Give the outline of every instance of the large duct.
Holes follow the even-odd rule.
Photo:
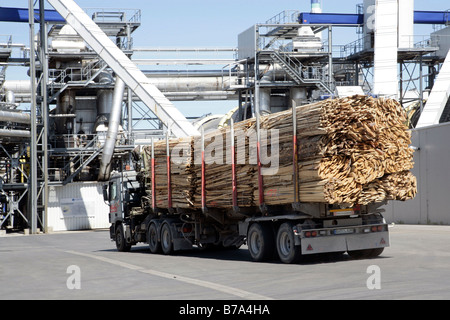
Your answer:
[[[107,121],[108,123],[108,118],[111,113],[111,109],[113,104],[113,100],[114,90],[112,89],[102,89],[97,91],[97,97],[96,101],[97,105],[97,115],[93,130],[96,131],[100,125],[106,126]],[[101,72],[95,81],[100,84],[105,85],[110,85],[114,83],[114,79],[110,72]]]
[[[302,87],[293,87],[295,88],[291,88],[290,93],[291,101],[292,99],[295,103],[297,107],[298,106],[304,105],[308,103],[307,96],[307,89]]]
[[[124,99],[125,83],[117,76],[114,90],[113,103],[109,120],[108,129],[106,139],[103,150],[99,175],[98,179],[101,181],[106,181],[109,179],[111,171],[111,162],[113,155],[115,146],[120,124],[123,97]]]
[[[59,95],[57,103],[56,111],[56,115],[61,115],[55,118],[56,131],[60,134],[67,134],[69,130],[67,129],[75,129],[71,127],[73,122],[72,118],[65,117],[66,115],[75,113],[76,99],[76,95],[75,91],[71,90],[66,90]],[[70,123],[70,125],[67,124]]]
[[[259,103],[260,113],[263,115],[271,113],[271,89],[269,88],[261,88],[259,91]]]
[[[93,128],[95,132],[97,130],[99,125],[103,124],[105,126],[108,121],[108,117],[111,113],[111,109],[113,104],[114,91],[109,89],[101,89],[103,90],[98,90],[97,95],[97,116],[95,124]]]
[[[5,97],[5,102],[8,104],[15,104],[15,95],[13,91],[8,90],[7,92],[6,90]]]

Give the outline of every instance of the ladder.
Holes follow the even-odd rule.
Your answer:
[[[198,131],[183,115],[161,92],[157,87],[150,83],[148,79],[140,69],[128,58],[84,11],[72,0],[47,0],[66,21],[83,39],[125,83],[155,115],[164,123],[166,127],[170,127],[173,134],[178,137],[192,136],[199,135]]]

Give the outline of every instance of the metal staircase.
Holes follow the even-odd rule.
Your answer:
[[[305,66],[299,61],[294,59],[288,54],[280,52],[274,51],[269,54],[273,60],[279,63],[279,64],[285,71],[296,83],[300,85],[311,84],[316,85],[320,91],[331,94],[334,92],[330,87],[325,84],[323,71],[321,67]]]
[[[80,68],[74,67],[67,68],[63,70],[50,70],[49,75],[49,79],[50,81],[48,86],[50,94],[50,101],[54,100],[60,94],[65,90],[70,87],[85,87],[91,83],[95,78],[107,68],[107,64],[103,60],[99,59],[98,60],[94,60],[85,66]]]
[[[63,185],[67,185],[65,184],[72,182],[73,178],[80,173],[85,166],[86,166],[93,160],[102,152],[103,148],[103,146],[93,151],[93,153],[89,154],[91,152],[84,150],[71,160],[71,162],[64,168],[66,172],[71,172],[71,174],[63,181]]]

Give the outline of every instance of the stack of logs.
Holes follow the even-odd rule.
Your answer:
[[[366,96],[354,96],[346,98],[331,99],[295,108],[297,148],[297,157],[294,156],[293,110],[260,117],[261,152],[269,161],[258,167],[256,141],[256,120],[252,119],[234,124],[235,146],[235,193],[237,205],[243,207],[257,206],[263,203],[267,205],[277,205],[297,202],[320,202],[332,204],[365,204],[387,200],[408,200],[415,196],[417,188],[415,178],[410,172],[413,166],[413,151],[409,146],[411,142],[406,124],[406,115],[399,102],[389,99],[377,99]],[[162,208],[202,208],[202,171],[204,172],[204,199],[206,207],[229,208],[233,206],[233,180],[231,156],[231,139],[230,126],[204,135],[204,165],[202,170],[202,137],[194,137],[169,140],[170,169],[170,182],[168,176],[166,141],[159,141],[154,144],[155,171],[154,178],[156,206]],[[149,196],[152,199],[151,147],[144,148]],[[298,182],[298,189],[293,185]],[[297,175],[293,174],[297,167]]]

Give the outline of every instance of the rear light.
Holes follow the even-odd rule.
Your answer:
[[[307,231],[304,233],[305,237],[309,238],[310,237],[316,237],[318,235],[317,231]]]
[[[383,225],[378,225],[380,226],[372,226],[371,229],[372,232],[379,232],[383,231],[384,228]]]
[[[191,233],[192,231],[192,225],[184,225],[182,228],[182,233]]]

